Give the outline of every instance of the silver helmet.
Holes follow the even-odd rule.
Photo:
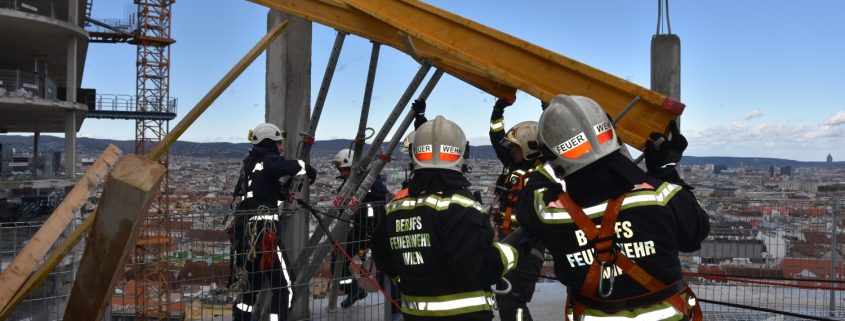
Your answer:
[[[425,123],[415,130],[413,138],[412,151],[411,151],[414,170],[427,169],[446,169],[461,172],[468,145],[465,135],[461,128],[453,122],[448,120],[441,116],[437,116],[436,118]]]
[[[523,158],[527,160],[531,160],[539,158],[542,155],[539,149],[539,144],[537,140],[537,127],[538,123],[535,121],[524,121],[512,127],[507,133],[500,143],[509,149],[519,146],[522,152]]]
[[[337,169],[343,168],[347,168],[352,166],[354,156],[354,152],[350,149],[341,149],[336,155],[333,164]]]
[[[621,147],[616,136],[615,130],[606,114],[595,101],[587,97],[559,95],[554,97],[549,105],[542,114],[538,126],[538,138],[549,155],[549,161],[564,170],[564,176],[569,175],[613,152]]]

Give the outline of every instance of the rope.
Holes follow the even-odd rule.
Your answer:
[[[698,298],[698,301],[705,303],[712,304],[721,305],[744,309],[751,310],[766,312],[782,315],[801,318],[813,320],[828,321],[836,321],[836,319],[812,316],[784,311],[765,308],[757,307],[746,305],[725,302],[715,301],[704,299]]]
[[[333,239],[329,230],[325,226],[321,220],[317,217],[315,212],[319,212],[304,200],[297,200],[303,205],[310,210],[308,212],[315,216],[321,229],[323,230],[326,236],[336,249],[346,257],[351,265],[357,270],[375,287],[388,299],[397,310],[401,310],[400,305],[380,286],[378,284],[364,269],[354,262],[354,260],[337,241]]]

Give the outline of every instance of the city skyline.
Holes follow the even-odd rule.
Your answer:
[[[835,14],[845,8],[845,3],[825,1],[809,6],[782,1],[742,2],[672,3],[671,12],[672,31],[681,37],[682,67],[682,101],[688,105],[683,118],[683,132],[691,143],[686,155],[788,158],[805,161],[824,159],[845,137],[845,93],[837,89],[845,87],[845,80],[835,76],[845,72],[845,65],[837,58],[845,54],[845,43],[830,41],[845,33]],[[657,23],[657,9],[654,3],[613,3],[602,1],[585,4],[532,1],[523,6],[511,6],[506,3],[429,1],[429,3],[562,54],[645,87],[649,84],[649,45]],[[266,30],[266,8],[243,1],[207,6],[185,0],[174,4],[173,34],[177,41],[172,48],[171,96],[180,98],[179,119]],[[188,142],[243,142],[246,131],[264,118],[264,58],[257,60],[183,137]],[[370,44],[360,37],[348,37],[317,133],[317,139],[352,138],[356,129],[345,120],[358,117]],[[473,144],[487,144],[487,117],[495,98],[451,77],[445,77],[429,99],[429,114],[452,118],[462,126]],[[134,90],[134,48],[126,45],[91,44],[82,87],[97,89],[100,94],[131,94]],[[386,47],[381,54],[370,120],[373,127],[379,127],[416,68],[416,63],[405,55]],[[335,31],[315,23],[313,32],[312,101],[315,97]],[[87,119],[80,130],[80,136],[100,138],[133,139],[134,122]],[[506,125],[540,117],[539,101],[520,92],[516,104],[505,112]],[[128,2],[95,2],[93,18],[120,18]]]

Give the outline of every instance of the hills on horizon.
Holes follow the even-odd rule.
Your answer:
[[[729,167],[747,166],[760,168],[788,166],[796,168],[822,168],[827,166],[826,162],[808,162],[785,159],[760,157],[692,156],[685,155],[682,162],[689,165],[719,164]],[[239,158],[245,156],[251,146],[249,142],[241,143],[213,142],[204,143],[183,141],[179,141],[170,148],[171,155],[203,157],[232,157]],[[81,155],[97,155],[111,143],[128,153],[134,151],[134,140],[118,140],[77,137],[77,152]],[[334,139],[332,140],[318,140],[312,147],[312,154],[317,155],[331,155],[344,148],[350,148],[353,140],[345,139]],[[0,144],[8,145],[19,150],[32,151],[33,136],[9,135],[0,135]],[[64,151],[64,138],[46,135],[40,137],[41,151]],[[481,145],[471,147],[471,155],[480,158],[495,158],[495,153],[491,145]],[[845,162],[839,161],[832,164],[836,168],[845,168]],[[397,147],[396,156],[401,153]],[[369,143],[364,147],[369,148]]]

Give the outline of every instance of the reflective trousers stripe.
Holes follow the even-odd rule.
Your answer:
[[[283,275],[287,284],[288,292],[288,308],[290,308],[292,304],[293,292],[293,287],[286,263],[284,259],[280,248],[277,245],[277,255],[280,262]]]
[[[657,310],[647,312],[632,316],[603,316],[583,315],[579,321],[645,321],[664,320],[672,318],[682,313],[673,307],[669,306],[664,308]]]
[[[249,221],[259,221],[263,220],[278,221],[280,215],[276,214],[272,214],[274,215],[256,215],[249,218]]]
[[[494,304],[494,300],[491,292],[478,291],[437,297],[416,297],[402,294],[402,311],[411,315],[428,316],[447,316],[480,311],[491,310]]]
[[[270,314],[269,317],[269,321],[279,321],[279,315],[277,314]]]
[[[246,303],[237,303],[236,306],[239,310],[250,313],[252,312],[253,306],[245,304]]]
[[[523,310],[522,308],[518,308],[516,312],[516,321],[523,321]]]
[[[346,278],[348,279],[343,279],[339,281],[339,284],[350,284],[352,283],[352,279],[350,278]]]

